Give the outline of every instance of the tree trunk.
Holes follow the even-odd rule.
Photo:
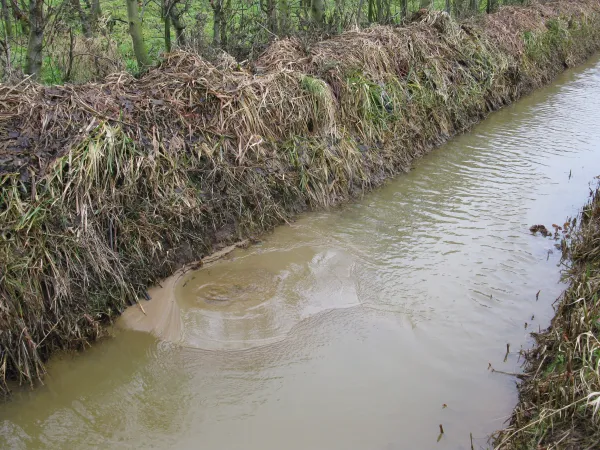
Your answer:
[[[7,0],[1,0],[1,9],[2,17],[4,24],[5,32],[5,36],[1,37],[11,38],[13,34],[12,23],[10,13],[8,7]]]
[[[479,7],[478,5],[478,1],[476,0],[470,0],[469,5],[469,9],[473,12],[478,12]]]
[[[129,25],[129,32],[131,36],[136,59],[140,70],[145,70],[150,64],[150,60],[143,39],[142,28],[139,13],[137,0],[126,0]]]
[[[359,26],[360,26],[361,20],[361,16],[363,8],[363,4],[364,0],[359,0],[357,15],[356,20],[356,25]]]
[[[221,28],[223,17],[222,19],[223,14],[222,5],[222,0],[212,0],[211,4],[213,11],[213,45],[217,47],[221,47]]]
[[[171,42],[171,17],[169,13],[165,11],[163,12],[164,26],[164,31],[165,49],[167,53],[171,52],[172,45]]]
[[[285,35],[289,32],[290,20],[290,12],[288,0],[278,0],[279,16],[279,32],[281,35]]]
[[[30,0],[29,19],[30,30],[25,67],[25,73],[33,76],[33,78],[38,79],[40,75],[42,66],[42,60],[44,20],[43,15],[43,0]]]
[[[68,66],[63,79],[64,82],[68,82],[71,81],[72,73],[73,69],[74,55],[75,37],[74,36],[73,29],[69,27],[69,55]]]
[[[408,0],[401,0],[401,17],[404,19],[406,19],[408,14]]]
[[[430,0],[420,0],[420,9],[429,9],[431,5],[432,1]]]
[[[344,15],[343,0],[335,0],[335,6],[332,23],[333,27],[337,33],[341,33],[343,27]]]
[[[225,48],[227,44],[227,15],[228,7],[230,6],[230,2],[231,1],[227,0],[227,4],[222,6],[221,19],[220,31],[221,35],[220,41],[222,47]]]
[[[368,22],[370,23],[374,22],[374,4],[375,0],[368,0],[368,9],[367,13],[368,17]]]
[[[87,38],[92,38],[92,33],[89,21],[87,16],[82,8],[80,0],[71,0],[72,7],[77,13],[79,17],[81,25],[83,35]]]
[[[100,17],[102,13],[101,9],[100,0],[92,0],[91,2],[90,15],[90,21],[94,29],[97,25],[98,20]]]
[[[391,0],[383,0],[385,5],[385,23],[388,24],[392,22],[391,4]]]
[[[179,11],[176,4],[173,4],[169,11],[170,18],[174,28],[175,28],[176,38],[177,44],[180,48],[185,46],[186,42],[185,37],[185,30],[186,26],[181,19],[183,12]]]
[[[276,35],[277,32],[276,0],[267,0],[267,25],[269,30]]]

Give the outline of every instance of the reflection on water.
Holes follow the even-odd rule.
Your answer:
[[[360,201],[329,212],[308,214],[290,226],[279,228],[259,245],[234,251],[225,259],[198,270],[173,277],[151,293],[153,300],[125,314],[123,323],[133,329],[153,332],[158,336],[127,330],[75,357],[56,358],[51,364],[46,387],[17,394],[12,402],[0,408],[0,448],[88,448],[319,449],[469,449],[471,431],[478,446],[485,446],[488,433],[502,426],[516,399],[515,379],[487,371],[488,364],[508,372],[519,371],[517,350],[528,343],[528,331],[546,326],[552,313],[551,304],[560,292],[558,254],[551,240],[529,234],[531,223],[553,224],[572,214],[585,201],[588,183],[599,172],[600,150],[600,59],[564,75],[557,83],[492,116],[469,132],[417,162],[414,170]],[[507,342],[515,352],[503,363]],[[440,422],[446,432],[436,444]]]

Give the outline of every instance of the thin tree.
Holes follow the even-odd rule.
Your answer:
[[[290,30],[290,13],[289,0],[278,0],[278,21],[279,34],[283,35],[287,34]]]
[[[44,21],[43,0],[30,0],[29,11],[29,25],[30,29],[25,66],[25,73],[31,75],[34,79],[39,79],[42,67],[43,52]]]
[[[25,35],[29,35],[29,22],[28,13],[23,11],[27,11],[27,7],[22,9],[18,6],[17,0],[11,0],[11,6],[13,15],[19,22],[21,26],[21,32]]]
[[[83,35],[87,38],[91,38],[92,34],[91,27],[87,15],[82,8],[80,0],[71,0],[72,7],[77,14],[80,22]]]
[[[223,0],[210,0],[210,3],[213,10],[213,45],[217,47],[221,47],[221,28],[223,21]]]
[[[391,23],[392,19],[391,2],[391,0],[382,0],[385,7],[384,17],[383,18],[385,23],[387,24]]]
[[[186,25],[182,18],[189,8],[189,2],[186,2],[180,9],[179,5],[179,1],[173,0],[171,6],[169,9],[169,15],[172,23],[175,30],[177,45],[181,47],[185,46],[186,42],[185,37],[185,31]]]
[[[170,8],[171,6],[167,0],[164,0],[162,6],[162,10],[161,12],[164,23],[164,33],[165,49],[167,53],[171,51],[172,46],[171,41],[171,23]]]
[[[171,38],[171,24],[175,30],[177,45],[181,47],[185,46],[185,34],[184,32],[186,27],[185,23],[182,19],[182,16],[189,10],[189,2],[185,2],[182,8],[178,7],[181,0],[163,0],[162,9],[161,13],[164,23],[164,30],[165,48],[167,52],[170,52],[172,47]]]
[[[150,61],[145,44],[144,43],[140,18],[137,0],[126,0],[129,26],[129,32],[131,36],[135,55],[140,70],[143,70],[150,66]]]
[[[101,9],[100,0],[91,0],[90,15],[90,20],[94,27],[97,25],[98,20],[100,17],[102,13]]]
[[[268,30],[272,33],[277,33],[277,15],[276,0],[266,0],[266,10],[265,12],[267,16],[267,24]]]
[[[311,0],[311,16],[314,22],[319,26],[323,25],[324,21],[324,0]]]
[[[362,13],[364,0],[359,0],[357,11],[356,20],[356,25],[360,26],[361,20],[361,15]],[[404,0],[402,1],[406,1],[408,0]]]
[[[1,8],[2,18],[4,23],[5,37],[7,38],[11,38],[13,33],[12,24],[10,13],[7,2],[7,0],[1,0]]]
[[[220,31],[221,35],[220,40],[224,49],[227,44],[227,20],[228,14],[231,10],[231,0],[225,0],[222,7],[221,22]]]

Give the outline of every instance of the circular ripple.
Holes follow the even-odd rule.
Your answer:
[[[347,288],[352,276],[353,257],[345,251],[338,249],[319,250],[318,236],[306,236],[306,241],[299,242],[287,249],[265,247],[237,251],[232,259],[224,260],[181,277],[172,290],[181,313],[182,329],[181,343],[186,346],[213,350],[244,349],[269,344],[284,339],[293,327],[302,321],[323,311],[356,305],[358,301],[355,292]]]

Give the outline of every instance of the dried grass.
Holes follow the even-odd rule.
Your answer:
[[[414,158],[562,70],[566,60],[579,61],[600,45],[598,1],[563,2],[542,19],[557,22],[558,32],[540,25],[538,9],[509,9],[481,22],[454,23],[445,13],[430,13],[403,28],[381,27],[345,33],[306,49],[297,40],[278,41],[250,67],[242,67],[224,55],[216,65],[190,53],[178,52],[167,56],[162,65],[137,80],[124,73],[111,75],[101,83],[47,87],[28,82],[15,86],[0,85],[0,320],[0,365],[7,379],[33,383],[44,373],[43,361],[57,348],[80,348],[101,333],[100,323],[144,296],[145,287],[172,273],[175,268],[206,253],[215,243],[266,230],[304,209],[333,205],[376,186],[387,177],[407,169]],[[532,36],[525,48],[499,46],[502,30]],[[535,44],[551,57],[538,58],[526,50]]]

